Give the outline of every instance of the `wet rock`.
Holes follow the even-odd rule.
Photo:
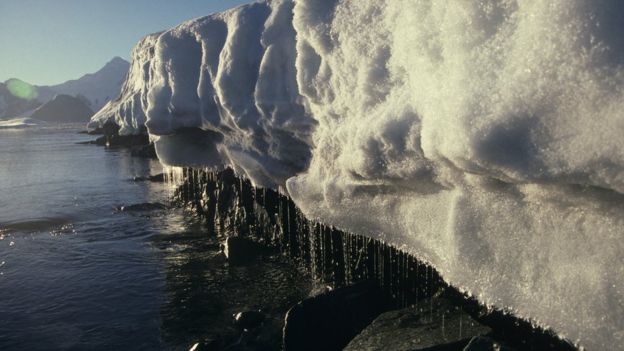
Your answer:
[[[249,239],[242,237],[228,237],[224,245],[224,253],[227,258],[229,263],[233,265],[244,265],[252,263],[255,259],[263,253],[263,249],[261,245]]]
[[[329,285],[321,284],[322,285],[317,285],[313,286],[311,291],[309,292],[308,297],[313,297],[319,295],[328,293],[334,290],[333,287]]]
[[[117,124],[109,120],[110,121],[106,121],[104,125],[87,131],[87,134],[92,135],[107,135],[111,136],[114,135],[118,135],[120,128]]]
[[[135,182],[144,182],[149,180],[149,176],[136,176],[131,179]]]
[[[163,204],[159,203],[139,203],[141,204],[137,204],[122,206],[118,207],[117,210],[119,212],[144,212],[149,211],[162,210],[167,209],[167,206]]]
[[[511,348],[510,347],[500,343],[489,337],[483,336],[477,336],[472,338],[467,346],[462,351],[515,351]]]
[[[132,181],[139,182],[147,181],[154,182],[164,182],[165,180],[165,176],[163,173],[159,173],[159,174],[147,176],[135,176]]]
[[[380,288],[372,280],[320,294],[302,301],[290,309],[287,314],[283,334],[283,347],[285,351],[298,350],[340,350],[375,318],[388,307],[384,296]]]
[[[490,332],[490,328],[481,325],[475,321],[467,314],[457,307],[451,304],[448,300],[440,298],[434,298],[422,301],[413,307],[391,311],[382,314],[377,318],[363,331],[349,343],[345,350],[382,350],[386,351],[419,350],[439,351],[444,350],[463,350],[470,341],[472,337],[486,334]]]
[[[85,145],[91,144],[94,145],[105,146],[107,142],[107,137],[105,136],[101,136],[93,140],[81,142],[76,143],[78,144]],[[90,131],[89,134],[91,134]]]
[[[261,326],[265,319],[265,315],[259,311],[247,311],[243,312],[236,313],[233,317],[235,326],[241,329],[250,330]]]
[[[137,135],[120,135],[106,136],[107,140],[106,147],[129,147],[138,146],[149,145],[149,137],[146,135],[141,134]]]
[[[154,144],[150,143],[146,145],[140,145],[133,148],[132,147],[131,154],[132,156],[137,157],[156,159],[157,159],[157,156]]]
[[[104,124],[100,129],[99,131],[101,134],[111,136],[120,134],[119,133],[120,127],[115,123],[109,120],[104,123]]]
[[[165,175],[162,173],[161,173],[154,175],[150,175],[149,177],[149,181],[154,182],[164,182],[165,180]]]
[[[81,144],[91,144],[108,147],[109,148],[134,148],[139,149],[143,147],[149,147],[150,144],[148,136],[143,134],[135,135],[119,135],[115,134],[111,135],[106,134],[91,141],[78,143]],[[139,152],[137,155],[141,153]]]

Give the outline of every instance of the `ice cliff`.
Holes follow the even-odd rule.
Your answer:
[[[431,262],[448,281],[493,306],[508,309],[592,350],[617,349],[624,341],[624,143],[624,4],[618,0],[478,1],[392,0],[386,1],[278,0],[255,3],[184,23],[176,28],[146,37],[135,47],[130,73],[119,98],[106,106],[92,119],[91,128],[113,119],[125,134],[141,133],[146,126],[165,164],[217,168],[229,165],[261,186],[284,187],[308,216],[350,231],[379,238]]]

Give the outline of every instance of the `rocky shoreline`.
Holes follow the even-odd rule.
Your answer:
[[[111,122],[107,122],[101,127],[85,132],[90,135],[101,135],[94,140],[93,140],[82,143],[83,144],[91,144],[113,149],[118,148],[125,148],[130,150],[132,156],[156,159],[157,157],[154,145],[149,139],[149,136],[145,133],[141,133],[134,135],[119,135],[119,126]]]

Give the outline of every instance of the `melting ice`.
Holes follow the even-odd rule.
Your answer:
[[[390,1],[277,0],[262,1],[191,21],[143,39],[134,49],[132,68],[119,99],[107,105],[92,119],[91,128],[113,119],[125,134],[141,133],[146,126],[162,161],[170,166],[231,167],[260,186],[285,188],[309,218],[381,239],[431,262],[452,283],[491,305],[509,309],[591,349],[615,349],[624,342],[624,144],[624,5],[619,0],[578,0]]]

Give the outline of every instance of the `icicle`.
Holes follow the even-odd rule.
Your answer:
[[[460,306],[459,326],[459,337],[461,340],[462,336],[462,326],[463,320],[462,318],[463,312]]]
[[[443,311],[441,318],[441,326],[442,334],[443,338],[446,338],[445,331],[445,315]]]
[[[432,300],[429,296],[429,318],[430,322],[432,322],[434,321],[433,314],[433,298]]]
[[[316,248],[314,230],[314,224],[313,226],[311,222],[308,222],[309,227],[310,253],[310,270],[313,277],[317,276],[316,263],[317,256],[316,253]]]
[[[416,262],[415,267],[415,279],[416,297],[416,301],[419,302],[420,300],[420,288],[419,284],[420,280],[419,271],[419,266],[418,262]]]
[[[325,282],[341,285],[350,284],[362,279],[375,279],[384,292],[392,296],[396,307],[406,307],[432,296],[441,282],[429,264],[421,270],[422,263],[409,254],[378,240],[362,236],[343,233],[330,226],[308,220],[287,196],[276,193],[270,189],[260,188],[240,178],[232,179],[228,174],[212,172],[207,168],[185,168],[164,166],[163,171],[167,186],[189,205],[204,214],[210,216],[211,230],[220,235],[226,230],[244,231],[276,245],[287,256],[305,267],[312,276]],[[429,309],[428,319],[434,320],[432,302],[427,306],[423,306],[423,314]]]

